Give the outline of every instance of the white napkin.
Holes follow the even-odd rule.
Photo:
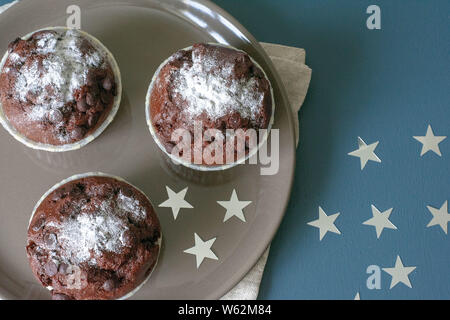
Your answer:
[[[288,98],[292,109],[295,126],[296,142],[298,146],[299,134],[298,112],[305,98],[309,85],[312,71],[305,63],[306,54],[304,49],[268,43],[260,43],[273,62],[275,67],[279,74],[287,92]],[[257,298],[262,277],[269,253],[270,245],[256,264],[240,282],[224,296],[220,299],[227,300],[254,300]]]
[[[289,101],[292,109],[295,126],[296,142],[298,146],[299,132],[298,112],[305,98],[309,85],[312,71],[305,63],[306,54],[304,49],[268,43],[261,43],[262,47],[264,48],[274,64],[286,89]],[[226,300],[254,300],[257,298],[260,284],[268,256],[270,247],[266,250],[255,265],[243,279],[221,299]],[[1,13],[17,2],[17,0],[13,2],[0,7],[0,13]]]

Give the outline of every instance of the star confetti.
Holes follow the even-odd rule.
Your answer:
[[[427,227],[435,226],[436,225],[440,225],[440,226],[445,233],[446,235],[448,232],[448,224],[450,221],[450,215],[448,211],[448,201],[445,201],[443,205],[442,205],[440,209],[437,209],[430,206],[427,206],[428,209],[433,216],[432,220],[428,223]]]
[[[207,241],[203,241],[197,233],[194,234],[195,242],[195,246],[185,250],[184,251],[184,252],[190,254],[195,255],[196,259],[196,262],[197,270],[205,258],[213,259],[214,260],[218,260],[218,258],[211,249],[211,248],[214,243],[216,239],[217,238],[213,238]]]
[[[335,221],[340,214],[341,213],[338,213],[328,216],[326,214],[320,206],[319,207],[319,219],[312,221],[308,223],[307,224],[317,228],[319,229],[319,235],[320,241],[321,241],[328,231],[338,234],[342,234],[334,224]]]
[[[236,217],[244,222],[246,222],[245,215],[244,217],[243,209],[249,205],[253,201],[240,201],[237,196],[236,190],[233,190],[231,197],[229,201],[217,201],[217,203],[226,209],[226,211],[223,222],[225,222],[231,218],[231,217],[236,216]]]
[[[380,163],[381,161],[375,153],[375,149],[380,141],[376,141],[376,142],[369,145],[366,144],[362,139],[363,138],[358,137],[358,149],[348,153],[348,155],[360,158],[361,170],[363,170],[369,160]]]
[[[184,199],[188,190],[188,188],[187,187],[181,191],[177,193],[176,193],[171,189],[167,186],[166,187],[167,193],[169,198],[158,206],[161,207],[168,207],[172,209],[174,220],[176,220],[179,212],[181,208],[193,208],[193,206]]]
[[[413,138],[422,143],[422,147],[421,151],[420,156],[422,156],[429,151],[433,151],[435,153],[439,156],[442,156],[439,147],[439,143],[446,139],[446,136],[435,136],[431,127],[431,125],[428,125],[427,131],[425,136],[413,136]]]
[[[401,258],[397,254],[397,260],[396,258],[395,266],[391,268],[382,268],[384,269],[382,270],[391,275],[392,279],[391,280],[390,289],[391,289],[401,282],[410,288],[412,288],[412,286],[408,276],[412,272],[417,268],[415,267],[405,267],[402,262]]]
[[[393,208],[391,208],[383,212],[381,212],[373,205],[371,205],[372,212],[373,216],[372,218],[362,223],[366,225],[374,226],[376,231],[377,237],[378,238],[380,238],[380,236],[384,228],[393,229],[397,230],[397,228],[389,219],[390,215],[391,215]]]

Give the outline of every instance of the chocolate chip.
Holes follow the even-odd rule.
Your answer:
[[[110,279],[105,281],[102,287],[105,291],[112,291],[116,286],[116,284],[114,280]]]
[[[133,244],[135,238],[134,238],[129,230],[127,230],[123,233],[122,238],[123,244],[128,247],[131,247]]]
[[[93,93],[89,92],[88,92],[86,96],[86,102],[88,105],[92,107],[96,105],[97,101],[97,99]]]
[[[68,215],[70,214],[72,210],[70,202],[65,202],[59,209],[60,214],[63,215]]]
[[[52,296],[52,300],[70,300],[72,299],[68,296],[64,294],[60,293],[54,293]]]
[[[66,196],[66,193],[64,189],[59,189],[54,192],[53,193],[52,197],[52,201],[58,201]]]
[[[132,197],[133,195],[133,193],[131,189],[125,186],[121,188],[121,192],[124,196],[128,197]]]
[[[109,104],[113,99],[113,95],[111,93],[104,91],[102,91],[100,97],[101,97],[101,101],[106,104]]]
[[[97,79],[102,79],[106,77],[107,75],[107,71],[102,69],[97,69],[96,73],[97,77]]]
[[[73,186],[70,191],[70,195],[74,197],[78,196],[82,194],[85,188],[86,187],[82,184],[77,184]]]
[[[102,86],[106,91],[110,91],[112,88],[112,79],[108,76],[103,80],[102,85]]]
[[[94,85],[95,84],[97,79],[96,80],[96,75],[92,73],[90,73],[87,78],[87,85],[90,86]]]
[[[96,113],[89,115],[88,122],[89,127],[93,127],[97,122],[99,117],[100,116]]]
[[[94,109],[96,113],[97,112],[101,112],[103,111],[105,107],[102,101],[100,100],[102,99],[99,99]]]
[[[45,233],[44,239],[43,239],[46,246],[50,249],[54,248],[56,246],[57,242],[57,238],[55,234],[51,233],[47,233],[46,235]]]
[[[38,95],[37,94],[30,91],[26,95],[26,99],[30,102],[34,104],[38,103],[37,102]]]
[[[52,261],[50,259],[44,266],[44,270],[47,276],[51,277],[58,273],[58,268],[56,264]]]
[[[58,268],[58,272],[61,274],[65,275],[67,272],[69,266],[67,264],[63,263],[61,263]]]
[[[88,108],[87,101],[86,103],[86,98],[83,97],[79,100],[78,100],[76,105],[78,110],[81,112],[85,112]]]
[[[241,117],[239,114],[239,113],[236,112],[232,114],[229,119],[229,123],[232,129],[233,128],[240,128],[242,118]]]
[[[95,96],[97,96],[99,94],[100,90],[98,86],[98,84],[95,84],[90,87],[90,92]]]
[[[58,123],[62,121],[63,119],[63,115],[61,111],[56,109],[54,109],[49,111],[48,118],[52,123]]]
[[[37,220],[36,221],[33,225],[32,230],[36,232],[40,230],[44,225],[45,223],[45,219],[41,217]]]
[[[85,131],[86,130],[81,127],[75,127],[71,132],[71,138],[75,140],[79,140],[79,139],[83,138]]]

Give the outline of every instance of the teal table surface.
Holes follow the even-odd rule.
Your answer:
[[[306,63],[313,69],[311,85],[300,115],[300,142],[297,154],[297,166],[291,200],[282,224],[273,242],[260,290],[259,299],[353,299],[358,292],[361,299],[450,299],[450,240],[447,230],[449,218],[446,201],[450,200],[450,142],[448,138],[437,144],[441,156],[431,150],[421,156],[422,144],[412,136],[425,136],[430,124],[435,136],[450,136],[450,1],[430,1],[402,0],[376,1],[354,0],[341,1],[331,0],[216,0],[215,2],[239,20],[258,40],[305,48],[307,55]],[[374,153],[382,162],[369,161],[361,171],[360,158],[347,155],[358,148],[358,136],[369,145],[379,141]],[[319,205],[328,216],[340,212],[333,224],[341,233],[328,232],[319,241],[319,229],[307,223],[319,219]],[[377,5],[380,10],[380,29],[369,29],[366,22],[374,12],[366,13],[369,5]],[[373,220],[372,204],[382,213]],[[326,231],[326,220],[321,220],[322,231]],[[382,231],[378,239],[375,224]],[[391,230],[389,222],[397,228]]]

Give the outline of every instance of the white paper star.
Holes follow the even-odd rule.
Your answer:
[[[223,222],[225,222],[232,217],[235,216],[244,222],[246,222],[245,215],[244,217],[243,209],[249,205],[252,201],[239,201],[235,188],[232,193],[231,197],[229,201],[217,201],[218,204],[227,209],[224,218]]]
[[[436,225],[440,225],[446,235],[448,232],[448,224],[450,221],[450,215],[448,211],[448,201],[445,201],[443,205],[442,205],[440,209],[437,209],[430,206],[427,206],[428,209],[433,216],[432,220],[428,223],[427,227],[435,226]]]
[[[342,234],[334,224],[335,221],[340,214],[341,213],[338,213],[328,216],[326,214],[320,206],[319,207],[319,219],[306,223],[309,225],[319,228],[319,233],[320,241],[321,241],[328,231],[338,234]]]
[[[421,151],[420,156],[422,156],[426,153],[431,150],[432,151],[441,157],[441,153],[439,147],[439,143],[446,139],[446,136],[435,136],[431,127],[431,125],[428,125],[427,131],[425,136],[414,136],[412,137],[423,144]]]
[[[390,287],[391,290],[394,286],[395,286],[400,282],[401,282],[410,288],[412,288],[408,275],[417,268],[415,267],[404,267],[404,266],[401,259],[399,255],[397,255],[397,260],[396,258],[395,266],[391,268],[383,268],[383,272],[384,271],[392,276]]]
[[[371,205],[371,206],[373,217],[362,223],[365,225],[369,225],[374,226],[376,230],[377,238],[380,238],[380,236],[384,228],[394,229],[398,229],[397,228],[394,224],[393,225],[389,219],[389,218],[392,212],[393,208],[391,208],[381,213],[374,205]]]
[[[354,298],[354,300],[362,300],[360,298],[360,294],[361,293],[357,292]]]
[[[188,187],[177,193],[176,193],[167,186],[166,187],[167,193],[169,198],[158,206],[161,207],[171,207],[174,219],[175,221],[181,208],[192,208],[194,207],[185,200],[184,199],[186,194],[188,190]]]
[[[216,238],[211,239],[205,242],[199,237],[197,233],[194,233],[195,243],[194,247],[184,250],[185,253],[191,254],[196,256],[196,262],[197,270],[205,258],[209,258],[214,260],[218,260],[218,258],[211,249],[212,246],[216,239]]]
[[[361,166],[361,170],[363,170],[368,161],[371,160],[380,163],[381,161],[378,157],[374,152],[374,151],[377,146],[379,142],[380,141],[376,141],[376,142],[369,145],[366,144],[362,139],[363,138],[358,137],[358,149],[348,153],[348,155],[361,158],[360,159]]]

